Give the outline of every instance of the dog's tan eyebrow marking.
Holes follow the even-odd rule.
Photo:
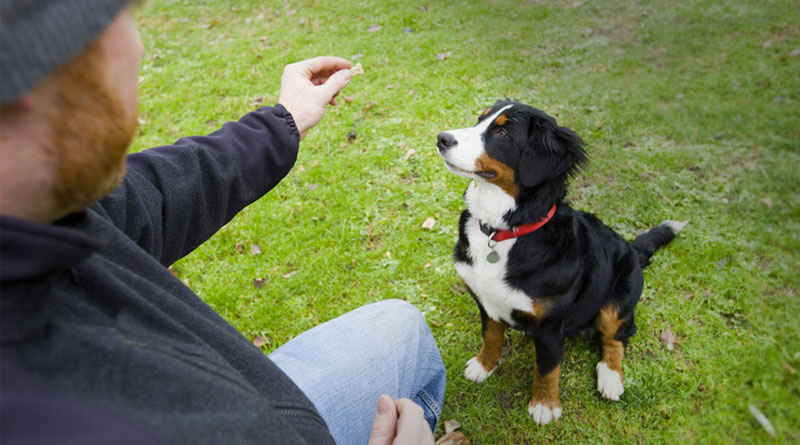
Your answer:
[[[508,119],[506,115],[502,114],[496,118],[494,122],[496,126],[501,126],[505,125]]]

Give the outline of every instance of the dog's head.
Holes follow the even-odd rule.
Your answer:
[[[523,104],[507,101],[501,101],[486,109],[480,116],[476,125],[471,127],[445,131],[438,134],[437,144],[439,153],[443,158],[448,169],[455,174],[473,179],[479,184],[484,182],[495,185],[517,201],[529,197],[544,185],[561,188],[561,199],[568,178],[585,162],[587,157],[582,139],[570,129],[558,126],[554,118],[539,110]]]

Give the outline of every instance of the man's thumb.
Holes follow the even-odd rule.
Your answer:
[[[369,445],[391,445],[396,435],[397,415],[397,411],[393,400],[388,395],[381,395],[378,400],[376,416],[371,431]]]
[[[331,76],[328,79],[322,86],[325,90],[328,95],[332,98],[337,94],[348,84],[352,77],[352,75],[349,69],[344,69],[335,73]]]

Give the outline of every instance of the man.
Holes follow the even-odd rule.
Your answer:
[[[266,357],[164,268],[193,250],[241,210],[275,186],[295,164],[299,141],[323,116],[327,106],[350,80],[349,61],[327,56],[288,65],[283,72],[278,106],[261,108],[205,137],[182,138],[173,145],[124,156],[136,128],[138,70],[143,51],[128,0],[0,0],[0,256],[0,329],[0,443],[330,443],[430,443],[444,397],[445,374],[439,353],[421,313],[403,301],[385,301],[362,307],[300,335]]]

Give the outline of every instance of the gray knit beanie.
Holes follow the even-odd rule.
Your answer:
[[[31,89],[40,81],[75,57],[105,30],[130,0],[0,0],[0,104],[4,105],[13,102]]]

